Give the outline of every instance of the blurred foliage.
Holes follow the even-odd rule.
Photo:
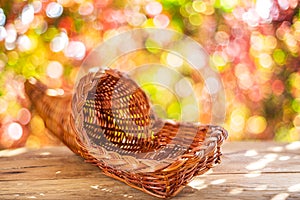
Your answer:
[[[266,140],[291,141],[300,140],[300,63],[299,54],[300,32],[300,23],[299,0],[166,0],[162,1],[148,0],[56,0],[0,0],[0,149],[23,146],[35,147],[59,143],[47,133],[41,118],[32,110],[23,90],[23,84],[26,79],[33,76],[38,78],[50,87],[70,90],[75,81],[80,64],[89,52],[98,44],[119,32],[137,27],[155,27],[172,29],[188,35],[200,43],[209,53],[211,67],[220,73],[226,91],[226,106],[227,114],[224,126],[229,131],[231,140],[262,139]],[[209,122],[209,102],[202,85],[198,84],[199,78],[195,78],[183,61],[179,66],[188,82],[180,82],[178,76],[170,81],[178,86],[179,99],[163,88],[147,85],[143,87],[156,106],[155,110],[163,117],[179,119],[184,105],[193,117],[193,108],[189,107],[195,99],[199,99],[200,116],[190,118],[204,123]],[[149,48],[150,56],[141,52],[123,62],[128,70],[151,60],[170,65],[177,65],[178,57],[175,64],[167,58],[168,54],[164,51],[157,54],[156,50]],[[157,69],[151,73],[140,71],[136,79],[142,81],[148,78],[152,80],[158,77],[164,78]],[[191,84],[195,92],[196,98],[181,89],[186,84]],[[146,41],[153,46],[156,41]]]

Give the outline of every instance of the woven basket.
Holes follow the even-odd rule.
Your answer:
[[[218,126],[195,124],[197,123],[177,122],[158,118],[153,111],[146,95],[131,78],[125,74],[115,70],[100,70],[96,73],[90,73],[81,78],[76,88],[76,94],[66,94],[62,96],[52,96],[46,95],[46,87],[36,80],[25,82],[25,91],[35,106],[37,111],[45,121],[47,127],[74,152],[80,155],[88,162],[95,164],[101,168],[106,175],[124,182],[130,186],[157,197],[166,198],[174,196],[180,192],[183,188],[194,176],[202,174],[220,162],[220,146],[227,137],[227,132],[222,128]]]

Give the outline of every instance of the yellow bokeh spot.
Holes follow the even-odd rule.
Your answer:
[[[26,143],[26,147],[31,148],[40,148],[41,146],[41,142],[39,138],[40,137],[38,137],[34,135],[30,135],[27,140]]]
[[[267,126],[267,122],[265,118],[261,116],[254,116],[250,117],[247,121],[247,131],[249,131],[251,133],[255,134],[259,134],[263,132],[263,130],[264,132]]]
[[[293,28],[296,30],[300,30],[300,21],[296,21],[293,25]]]
[[[40,135],[44,133],[45,126],[44,123],[43,119],[39,116],[38,115],[34,115],[30,122],[31,133],[34,135]]]
[[[262,67],[267,69],[271,68],[273,64],[273,60],[271,56],[269,54],[263,53],[259,55],[259,63]]]
[[[269,35],[265,37],[264,44],[265,48],[270,49],[270,50],[275,49],[277,45],[277,41],[275,37],[270,35]]]
[[[17,116],[19,109],[21,109],[20,105],[15,102],[15,97],[10,98],[10,101],[8,101],[7,114],[8,112],[10,116],[17,117]]]
[[[231,116],[230,125],[230,129],[234,131],[235,132],[239,132],[243,130],[244,128],[245,120],[243,115],[239,114],[235,115],[233,115]]]
[[[289,77],[289,81],[290,83],[293,88],[300,89],[300,83],[299,85],[300,81],[300,74],[296,72],[294,73],[292,73]]]
[[[189,20],[192,25],[196,26],[200,26],[202,24],[203,20],[203,19],[201,15],[202,14],[197,13],[193,13],[195,14],[191,14],[189,17]]]
[[[8,60],[8,64],[10,65],[14,65],[18,62],[19,58],[19,54],[15,51],[12,51],[7,53]]]
[[[189,17],[189,13],[190,14],[185,8],[185,6],[181,6],[179,11],[181,15],[181,16],[185,17]]]
[[[185,10],[188,14],[189,15],[196,13],[195,12],[195,10],[193,8],[192,2],[189,2],[184,5]]]
[[[292,127],[289,131],[290,142],[291,141],[296,141],[300,139],[299,133],[299,129],[293,128]]]
[[[212,59],[213,65],[217,67],[224,66],[227,64],[227,57],[226,57],[220,53],[219,52],[215,52],[212,56]]]
[[[204,14],[209,15],[211,15],[215,13],[215,9],[214,9],[213,5],[209,4],[207,6],[206,4],[206,9]]]
[[[248,115],[248,111],[249,112],[245,107],[240,107],[238,108],[233,110],[230,116],[230,129],[234,132],[240,132],[244,130],[245,124],[245,120]]]
[[[193,9],[197,12],[201,13],[205,12],[206,8],[206,3],[201,0],[197,0],[193,2],[192,5]]]

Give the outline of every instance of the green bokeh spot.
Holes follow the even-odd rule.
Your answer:
[[[300,113],[300,98],[296,98],[298,99],[294,99],[292,102],[292,108],[295,112]]]
[[[161,50],[161,45],[157,42],[149,38],[148,38],[145,43],[145,46],[148,51],[155,54],[160,52]]]
[[[168,118],[178,120],[180,120],[181,111],[181,107],[178,101],[174,101],[168,106],[167,111]]]
[[[275,137],[275,141],[285,142],[289,142],[290,140],[289,132],[289,128],[285,126],[283,126],[281,127],[276,130]]]
[[[145,85],[143,85],[142,88],[150,98],[156,94],[157,92],[157,87],[153,85],[149,84]]]
[[[273,56],[274,60],[277,64],[282,65],[284,65],[286,62],[287,55],[286,54],[282,49],[276,49],[275,51],[274,49]]]
[[[49,42],[59,33],[58,29],[52,26],[51,28],[50,26],[44,34],[42,34],[42,36],[44,40],[44,41]]]

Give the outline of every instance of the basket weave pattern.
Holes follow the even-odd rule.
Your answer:
[[[227,132],[219,126],[201,125],[196,123],[180,122],[169,120],[163,120],[156,116],[144,91],[129,77],[124,73],[112,69],[107,70],[100,70],[96,73],[89,73],[80,80],[76,88],[76,92],[73,96],[69,95],[53,97],[45,95],[46,88],[39,82],[35,83],[25,82],[25,89],[40,115],[45,120],[46,126],[74,152],[82,156],[87,161],[95,164],[101,168],[105,174],[124,182],[130,186],[160,198],[166,198],[174,196],[180,192],[183,188],[194,176],[202,174],[220,162],[220,146],[227,137]]]

